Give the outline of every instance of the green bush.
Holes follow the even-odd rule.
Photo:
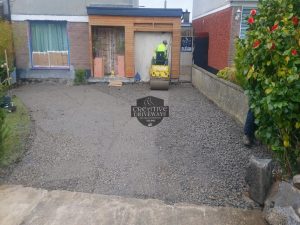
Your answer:
[[[257,136],[275,152],[287,174],[291,175],[300,171],[300,82],[299,76],[300,72],[300,27],[299,23],[300,13],[300,4],[299,0],[260,0],[258,6],[258,14],[252,10],[248,20],[250,27],[247,33],[247,39],[238,41],[237,48],[236,66],[238,74],[247,78],[246,91],[250,101],[250,106],[254,113],[256,118],[255,122],[258,125]]]
[[[236,76],[236,72],[234,67],[227,67],[223,69],[218,72],[217,75],[218,77],[232,82],[237,84]]]
[[[231,66],[233,67],[227,67],[222,70],[219,71],[217,75],[220,78],[227,80],[240,86],[243,88],[245,88],[246,80],[244,76],[239,76],[241,75],[237,73],[236,70],[235,66]]]
[[[10,71],[12,71],[14,63],[14,59],[13,42],[12,30],[11,25],[9,22],[0,20],[0,78],[2,82],[7,76],[6,72],[6,68],[1,67],[5,62],[5,51],[6,49],[8,60],[8,65],[10,69]]]
[[[80,69],[75,71],[75,75],[74,84],[76,85],[85,84],[86,82],[86,74],[85,70]]]

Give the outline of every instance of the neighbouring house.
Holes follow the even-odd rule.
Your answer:
[[[117,75],[127,78],[133,78],[137,72],[141,75],[143,81],[149,81],[149,70],[155,47],[166,38],[170,44],[170,62],[172,78],[178,78],[180,73],[180,57],[181,23],[182,9],[161,9],[139,8],[139,0],[69,0],[11,0],[11,17],[13,28],[16,58],[16,65],[19,78],[24,79],[49,78],[63,78],[68,79],[74,77],[74,71],[78,69],[84,69],[90,77],[100,79],[109,75]]]
[[[235,38],[244,38],[248,27],[246,19],[250,15],[250,10],[257,7],[258,0],[215,0],[211,1],[203,0],[194,0],[193,4],[193,24],[195,40],[194,63],[199,66],[203,67],[213,72],[220,70],[233,64],[235,51]]]
[[[8,0],[0,0],[0,19],[8,20],[9,18],[9,13]]]

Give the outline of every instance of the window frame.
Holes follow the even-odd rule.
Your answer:
[[[240,23],[240,27],[239,38],[241,39],[245,39],[246,37],[246,33],[249,27],[248,25],[248,27],[245,31],[245,32],[242,36],[242,26],[243,22],[247,23],[247,20],[243,21],[244,15],[244,11],[245,9],[249,9],[251,11],[252,9],[256,9],[257,11],[257,7],[243,6],[242,5],[241,19]],[[251,15],[249,14],[248,14],[249,16]]]
[[[62,21],[44,20],[29,20],[28,23],[29,23],[28,30],[28,40],[29,50],[30,66],[32,70],[70,70],[70,46],[68,29],[68,25],[69,25],[67,21]],[[45,24],[52,23],[65,24],[66,30],[67,49],[67,51],[68,57],[67,55],[68,61],[68,65],[66,66],[38,66],[34,65],[33,60],[33,55],[32,36],[32,24],[34,23],[38,23]]]

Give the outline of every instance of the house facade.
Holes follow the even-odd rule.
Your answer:
[[[10,0],[11,15],[14,37],[17,73],[20,79],[51,78],[73,78],[75,69],[85,70],[91,77],[100,78],[109,75],[117,75],[129,78],[133,77],[137,72],[142,73],[143,80],[147,81],[149,75],[147,69],[150,65],[151,59],[145,58],[145,50],[153,55],[154,46],[165,38],[170,39],[172,76],[179,76],[180,60],[180,25],[181,9],[153,9],[139,8],[139,0],[70,0]],[[146,66],[141,67],[143,62],[149,61]],[[146,40],[148,44],[144,45]]]
[[[205,65],[214,71],[220,70],[233,64],[235,49],[235,38],[244,38],[247,27],[246,17],[249,16],[250,9],[256,8],[258,0],[216,0],[212,1],[202,0],[194,0],[193,13],[193,21],[194,35],[198,40],[200,47],[197,51],[202,51],[201,47],[207,48],[207,52],[203,51],[199,56],[204,58],[198,61],[205,66]]]

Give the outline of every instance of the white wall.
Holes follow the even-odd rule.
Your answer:
[[[12,14],[31,15],[54,15],[77,16],[86,16],[87,14],[86,6],[92,4],[102,4],[107,5],[105,4],[116,5],[129,5],[138,6],[139,2],[138,0],[81,0],[11,0],[11,8]]]
[[[211,13],[216,10],[220,10],[229,6],[240,6],[255,7],[257,4],[258,0],[193,0],[193,19],[197,19],[198,18],[206,15]]]
[[[230,4],[230,1],[228,0],[193,0],[193,19],[197,18],[198,17],[211,11],[226,5]]]

